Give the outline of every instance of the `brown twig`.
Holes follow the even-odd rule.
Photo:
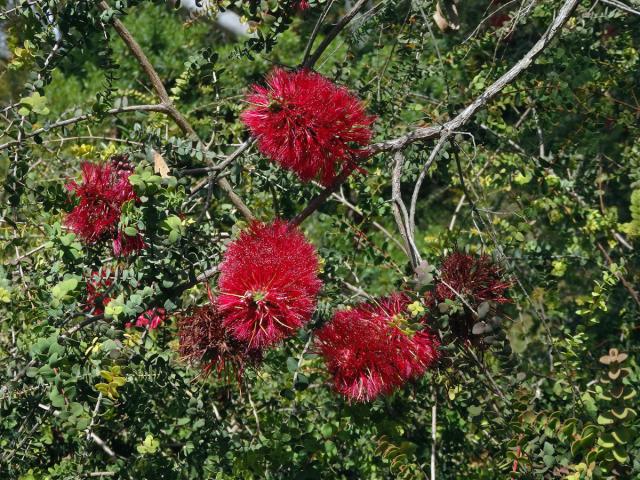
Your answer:
[[[113,17],[110,22],[146,74],[150,81],[154,90],[165,109],[164,113],[168,115],[185,134],[199,140],[197,134],[191,125],[173,104],[173,103],[157,72],[138,43],[125,26],[118,18]],[[235,207],[241,212],[243,216],[249,220],[253,220],[253,214],[238,195],[234,192],[230,183],[224,178],[217,178],[218,185],[226,194]],[[98,4],[102,11],[108,11],[110,8],[106,1],[102,1]]]

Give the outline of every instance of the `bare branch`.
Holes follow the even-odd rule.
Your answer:
[[[96,114],[88,113],[56,122],[54,123],[25,134],[20,138],[0,145],[0,151],[19,144],[23,141],[41,134],[53,129],[60,128],[82,122],[94,118]],[[159,104],[155,104],[151,105],[136,105],[109,109],[106,113],[110,115],[115,115],[123,113],[142,111],[149,111],[154,112],[167,113],[167,109],[165,105]]]
[[[302,65],[306,64],[309,58],[313,44],[316,38],[321,26],[325,19],[327,15],[335,0],[330,0],[325,7],[322,13],[318,19],[310,36],[306,45],[303,57]]]
[[[403,152],[399,150],[394,154],[394,167],[392,175],[392,198],[394,215],[399,231],[405,242],[411,263],[414,270],[421,262],[421,258],[414,241],[413,235],[411,231],[407,209],[402,199],[401,188],[401,181],[402,169],[404,162],[404,157]]]
[[[411,200],[409,215],[409,228],[412,235],[415,235],[415,220],[416,206],[421,186],[431,166],[435,160],[439,152],[447,141],[449,134],[444,131],[423,167],[417,180],[415,185]]]
[[[343,29],[347,26],[364,6],[368,0],[359,0],[348,13],[343,17],[339,21],[323,40],[319,46],[311,56],[303,63],[303,67],[312,68],[326,49]]]
[[[418,128],[401,137],[371,145],[369,149],[372,155],[384,151],[396,151],[404,148],[414,142],[427,140],[440,135],[445,131],[450,133],[465,125],[475,114],[502,91],[508,85],[530,66],[537,57],[550,43],[569,19],[572,13],[578,4],[580,0],[567,0],[563,5],[547,30],[528,52],[510,69],[491,85],[478,97],[455,117],[443,125]]]
[[[615,7],[628,13],[630,13],[636,15],[640,15],[640,11],[637,10],[618,0],[601,0],[603,4],[604,3]]]

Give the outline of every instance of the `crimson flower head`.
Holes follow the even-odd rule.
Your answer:
[[[365,146],[371,141],[374,117],[367,115],[362,102],[345,88],[314,72],[307,70],[291,72],[277,68],[268,77],[266,86],[254,85],[247,99],[252,106],[241,115],[241,119],[257,139],[259,150],[271,160],[294,172],[305,182],[318,178],[324,185],[330,184],[340,169],[355,165],[355,161],[362,153],[361,147]]]
[[[207,375],[215,370],[217,374],[234,372],[238,381],[247,363],[258,363],[261,359],[261,351],[256,349],[250,349],[246,343],[239,341],[229,334],[223,323],[223,318],[214,302],[194,309],[190,315],[181,318],[178,324],[179,344],[179,353],[181,358],[191,365],[198,365],[202,370],[202,374]]]
[[[113,251],[115,256],[120,257],[124,257],[143,249],[147,247],[143,239],[142,235],[138,234],[134,236],[130,236],[121,231],[120,231],[113,240]]]
[[[352,308],[336,312],[331,321],[320,329],[316,336],[316,349],[323,357],[332,377],[334,389],[352,401],[364,402],[373,400],[380,395],[390,393],[410,380],[420,377],[429,368],[434,365],[438,357],[439,339],[427,329],[415,331],[407,320],[411,316],[407,308],[411,302],[408,296],[398,293],[369,303],[364,303]]]
[[[65,224],[85,242],[91,244],[107,238],[111,238],[115,235],[119,221],[123,204],[136,198],[133,188],[128,180],[129,173],[125,171],[116,169],[111,163],[101,164],[85,162],[81,165],[82,173],[82,183],[72,182],[67,185],[67,189],[75,194],[78,200],[77,204],[67,216]]]
[[[157,329],[166,319],[166,310],[160,307],[158,308],[153,308],[146,311],[138,316],[135,323],[135,326],[144,328],[147,327],[151,330]],[[126,326],[130,327],[132,326],[129,322]]]
[[[505,292],[510,286],[510,282],[503,279],[503,274],[500,268],[487,255],[475,256],[459,252],[453,252],[443,260],[441,266],[440,279],[435,288],[435,299],[439,302],[443,302],[448,299],[453,300],[460,295],[473,306],[488,301],[499,303],[505,303],[509,301],[505,296]]]
[[[86,283],[86,288],[87,294],[85,302],[85,310],[90,311],[95,315],[99,315],[104,313],[104,308],[112,299],[108,296],[108,292],[113,283],[113,279],[110,276],[110,272],[106,270],[92,272]]]
[[[236,339],[247,343],[250,348],[261,348],[272,345],[292,335],[309,320],[315,308],[317,294],[321,287],[321,282],[318,277],[318,259],[314,248],[299,230],[282,221],[277,221],[271,224],[254,223],[229,245],[220,268],[218,305],[224,318],[224,324]]]

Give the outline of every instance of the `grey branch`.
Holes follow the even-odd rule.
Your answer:
[[[567,0],[560,9],[557,15],[545,33],[523,57],[510,69],[491,85],[479,96],[463,110],[451,120],[442,125],[418,128],[401,137],[374,144],[370,148],[371,154],[386,151],[398,151],[415,142],[428,140],[440,135],[446,130],[449,134],[467,124],[476,113],[501,92],[504,88],[515,80],[521,73],[525,71],[556,36],[567,21],[578,4],[580,0]]]
[[[601,0],[602,2],[603,3],[608,5],[613,6],[628,13],[630,13],[636,15],[640,15],[640,11],[637,10],[618,0]]]

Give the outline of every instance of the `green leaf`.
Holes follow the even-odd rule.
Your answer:
[[[60,393],[56,387],[55,388],[54,386],[49,395],[49,399],[51,403],[54,408],[63,408],[65,405],[65,401],[63,395]]]
[[[298,361],[296,358],[292,357],[288,357],[286,361],[287,370],[291,373],[294,373],[298,368]]]
[[[68,294],[75,290],[79,283],[77,278],[70,278],[60,282],[52,288],[51,292],[55,299],[62,300],[67,298]]]
[[[41,115],[47,115],[50,111],[47,105],[47,97],[41,96],[39,92],[34,92],[31,96],[27,97],[20,98],[20,104],[24,106],[19,112],[22,115],[26,115],[30,112]]]
[[[611,414],[607,413],[604,413],[599,415],[597,419],[597,423],[600,425],[609,425],[614,423],[614,420]]]

